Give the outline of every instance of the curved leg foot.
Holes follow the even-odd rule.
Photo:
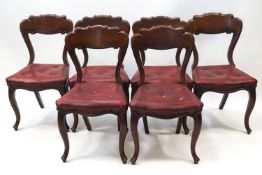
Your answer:
[[[127,118],[126,113],[119,115],[118,117],[120,124],[119,122],[120,128],[119,143],[119,151],[121,159],[124,165],[125,163],[126,165],[127,159],[127,158],[124,151],[124,145],[126,137],[127,131],[126,133],[127,129]]]
[[[91,131],[92,129],[90,122],[87,116],[82,116],[83,119],[86,126],[87,130]]]
[[[68,136],[65,123],[65,116],[60,112],[58,112],[58,125],[59,131],[64,143],[64,152],[61,158],[64,161],[62,162],[66,162],[67,156],[68,158],[69,148],[69,143]]]
[[[247,107],[245,114],[245,118],[244,122],[247,133],[250,134],[252,130],[250,129],[249,120],[250,116],[255,104],[256,100],[256,89],[254,88],[248,90],[249,95],[249,99]]]
[[[149,134],[149,130],[148,125],[147,117],[143,117],[143,122],[146,135],[147,134]]]
[[[78,114],[73,114],[74,118],[74,122],[72,127],[71,128],[72,132],[76,132],[76,131],[78,124]]]
[[[18,130],[18,126],[20,122],[20,112],[16,101],[15,94],[16,89],[10,87],[8,88],[9,100],[11,105],[15,113],[16,117],[16,121],[14,125],[13,126],[14,130],[16,131]]]
[[[133,165],[135,164],[139,153],[139,140],[137,128],[139,117],[140,116],[136,116],[134,113],[134,112],[131,111],[131,130],[132,134],[135,147],[134,155],[132,156],[131,160],[130,160]]]
[[[197,164],[198,164],[199,160],[200,160],[195,151],[196,142],[197,142],[200,132],[202,123],[202,118],[201,113],[199,114],[198,115],[193,117],[194,121],[194,127],[192,135],[191,144],[191,153],[194,160],[194,163]]]
[[[180,134],[182,123],[182,119],[183,121],[182,117],[179,117],[178,119],[176,131],[176,134]]]
[[[187,126],[187,118],[185,115],[182,119],[183,124],[182,122],[183,126],[183,128],[186,135],[189,133],[189,130]]]
[[[38,103],[40,107],[40,108],[44,108],[44,105],[41,97],[39,92],[38,91],[34,91],[34,93],[38,102]]]
[[[229,94],[227,93],[226,92],[223,96],[219,106],[219,109],[222,110],[223,109],[226,102]]]

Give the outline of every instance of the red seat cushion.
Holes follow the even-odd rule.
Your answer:
[[[257,84],[257,80],[233,66],[229,65],[213,65],[211,66],[202,66],[196,67],[193,71],[193,75],[194,83],[198,85],[202,85],[221,86],[231,85],[232,86],[251,85],[255,85]]]
[[[60,64],[30,64],[25,67],[16,73],[10,76],[6,79],[8,85],[17,87],[18,88],[42,87],[55,87],[60,86],[65,84],[68,78],[69,68],[70,67]]]
[[[186,110],[202,108],[202,104],[198,98],[185,86],[181,84],[167,83],[158,83],[154,84],[146,84],[139,87],[131,102],[130,103],[130,107],[138,110],[149,111],[182,111]]]
[[[180,72],[181,68],[176,66],[144,66],[145,78],[145,84],[164,82],[168,82],[179,83],[180,81]],[[139,84],[140,79],[139,72],[138,70],[134,75],[131,80],[131,84]],[[193,82],[190,77],[186,74],[186,81],[188,85],[192,87]]]
[[[87,66],[89,67],[82,68],[83,75],[82,77],[82,81],[85,82],[89,81],[106,82],[115,82],[115,66]],[[120,74],[122,81],[122,82],[130,84],[129,83],[130,80],[129,80],[128,76],[123,68],[120,69]],[[75,75],[71,77],[69,81],[70,86],[74,85],[76,81],[77,77],[77,75]]]
[[[128,103],[125,94],[124,94],[122,86],[116,83],[90,82],[87,83],[85,82],[81,83],[77,83],[71,90],[58,100],[56,101],[57,107],[60,110],[69,112],[86,111],[100,110],[105,111],[120,110],[127,107]]]

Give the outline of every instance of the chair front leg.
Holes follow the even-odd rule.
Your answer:
[[[66,122],[66,118],[64,114],[60,112],[58,112],[58,125],[59,131],[64,143],[64,152],[61,158],[64,161],[62,162],[66,162],[68,156],[69,150],[69,143],[67,131],[65,123]]]
[[[123,113],[119,115],[118,116],[119,124],[120,128],[119,141],[119,151],[121,159],[124,165],[125,163],[126,165],[127,159],[127,158],[125,154],[124,147],[124,145],[127,133],[127,116],[125,111],[124,113]]]
[[[196,153],[195,149],[196,143],[198,139],[201,129],[202,121],[202,117],[200,112],[199,114],[193,117],[194,121],[194,127],[192,135],[191,144],[191,153],[194,160],[194,163],[197,164],[198,164],[199,160],[200,160]]]
[[[229,95],[229,93],[225,93],[224,95],[223,93],[223,96],[219,106],[219,109],[222,110],[223,109]]]
[[[68,89],[65,85],[64,87],[59,88],[58,90],[61,96],[61,97],[67,93]],[[66,121],[66,120],[65,118],[65,123],[67,131],[68,133],[70,128],[69,126]]]
[[[132,110],[131,112],[131,130],[134,143],[135,149],[133,157],[130,159],[132,160],[130,160],[133,165],[135,164],[139,154],[139,148],[140,150],[139,143],[139,138],[137,128],[138,124],[139,116],[137,116]]]
[[[18,130],[18,126],[20,122],[20,113],[17,103],[15,96],[15,93],[16,89],[11,87],[8,88],[9,100],[11,105],[15,113],[16,117],[16,121],[14,125],[13,126],[14,130],[16,131]]]
[[[247,107],[245,114],[245,118],[244,122],[247,133],[250,134],[252,130],[250,129],[249,120],[250,116],[255,104],[256,100],[256,89],[255,87],[253,88],[248,89],[249,97],[249,99]]]
[[[44,106],[40,93],[38,91],[34,91],[34,93],[38,102],[38,103],[40,107],[40,108],[44,108]]]

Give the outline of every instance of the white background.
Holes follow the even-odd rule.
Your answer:
[[[261,59],[262,51],[261,47],[262,7],[262,1],[258,0],[211,0],[143,0],[118,0],[98,0],[94,1],[84,0],[25,0],[21,1],[7,0],[0,0],[1,9],[0,14],[0,89],[1,101],[0,136],[1,140],[0,149],[0,174],[49,174],[53,173],[68,174],[109,173],[120,174],[159,174],[163,173],[168,174],[195,174],[248,173],[257,174],[261,167],[262,147],[262,137],[261,100],[262,90],[260,84],[262,77],[261,71],[262,63]],[[250,124],[253,131],[251,135],[246,134],[243,122],[247,99],[247,93],[243,91],[231,94],[223,111],[218,110],[221,94],[209,93],[205,94],[202,99],[204,103],[203,116],[203,127],[197,145],[197,152],[201,160],[198,165],[194,166],[189,147],[191,137],[183,134],[175,135],[176,119],[169,122],[155,119],[149,119],[150,135],[145,135],[141,122],[139,125],[141,149],[136,166],[122,164],[118,152],[118,135],[116,121],[116,117],[109,115],[90,119],[93,128],[93,132],[87,132],[81,119],[77,133],[69,133],[71,146],[67,164],[62,163],[60,157],[63,151],[63,144],[57,128],[55,102],[60,97],[57,91],[47,91],[41,92],[45,106],[44,110],[39,108],[33,93],[21,90],[17,91],[17,99],[21,114],[21,120],[18,133],[11,128],[15,121],[15,116],[9,104],[5,78],[25,66],[29,60],[28,52],[20,33],[19,28],[20,21],[30,15],[51,14],[65,15],[74,22],[85,16],[90,16],[102,14],[116,16],[121,16],[131,24],[142,17],[147,17],[160,15],[180,18],[187,21],[194,15],[199,15],[208,12],[214,12],[231,13],[243,20],[243,31],[234,53],[234,58],[236,66],[258,79],[257,96],[257,102],[250,119]],[[226,55],[227,47],[231,37],[226,35],[211,36],[201,35],[196,40],[200,58],[200,64],[223,64],[227,62]],[[55,63],[60,63],[62,59],[63,36],[51,37],[44,37],[38,35],[33,37],[33,44],[36,44],[36,62]],[[160,53],[152,51],[147,55],[147,65],[167,65],[174,64],[174,51],[165,51]],[[90,52],[90,64],[116,64],[116,53],[111,54],[112,50],[106,50],[100,54],[94,51]],[[125,61],[125,68],[130,77],[137,69],[131,50],[129,46]],[[132,138],[129,131],[125,147],[128,158],[133,154],[133,145]],[[70,75],[75,73],[73,66],[71,66]],[[192,121],[189,119],[189,126],[192,131]],[[71,115],[68,115],[69,123],[72,123]]]

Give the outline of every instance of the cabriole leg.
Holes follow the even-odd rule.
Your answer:
[[[69,143],[67,131],[65,123],[65,115],[60,112],[58,112],[58,125],[59,131],[64,143],[64,152],[61,158],[64,161],[62,162],[66,162],[67,156],[68,158],[69,148]]]
[[[18,130],[18,126],[20,122],[20,113],[17,103],[15,96],[15,93],[16,89],[10,87],[8,88],[9,100],[11,105],[15,113],[16,117],[16,121],[14,125],[13,126],[14,130],[16,131]]]

